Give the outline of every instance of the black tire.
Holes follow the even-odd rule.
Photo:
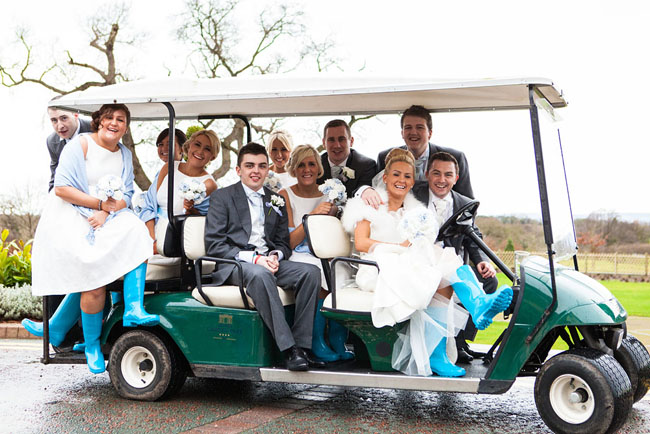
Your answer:
[[[624,424],[632,407],[632,389],[629,379],[621,365],[611,356],[591,348],[578,348],[559,354],[548,360],[541,369],[536,379],[534,393],[537,408],[541,417],[549,428],[557,433],[579,433],[598,434],[614,432]],[[571,399],[581,399],[577,403]]]
[[[118,394],[124,398],[145,401],[153,401],[165,398],[177,392],[185,382],[187,373],[181,360],[176,351],[174,346],[152,332],[141,330],[133,330],[124,334],[117,339],[111,350],[108,369],[111,381]]]
[[[633,336],[629,335],[622,341],[620,348],[614,354],[615,358],[622,366],[629,378],[632,386],[633,394],[633,402],[635,403],[641,400],[647,393],[650,388],[650,355],[644,345],[637,339]]]

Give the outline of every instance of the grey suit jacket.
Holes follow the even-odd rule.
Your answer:
[[[354,149],[350,149],[350,154],[345,165],[355,171],[355,179],[349,179],[344,183],[348,197],[352,197],[355,191],[362,185],[371,185],[373,177],[378,173],[375,161],[361,154]],[[327,151],[320,156],[324,171],[324,175],[317,180],[317,184],[323,184],[325,180],[332,178]]]
[[[459,255],[463,256],[465,251],[467,252],[470,260],[475,266],[479,263],[485,261],[489,261],[489,259],[485,253],[479,248],[477,244],[468,237],[464,237],[463,240],[462,245],[451,245],[448,247],[454,247]],[[426,206],[428,207],[430,190],[427,182],[418,181],[413,189],[413,193],[416,198]],[[457,212],[460,208],[472,200],[471,199],[452,190],[451,192],[453,201],[453,213]],[[482,239],[482,234],[477,226],[473,224],[473,231]]]
[[[473,200],[474,196],[471,184],[467,159],[464,153],[455,149],[438,146],[431,143],[429,143],[429,156],[437,152],[446,152],[454,156],[458,162],[459,166],[459,178],[453,189],[455,191]],[[377,161],[377,166],[378,172],[385,168],[385,159],[387,155],[393,148],[389,148],[379,153]],[[407,145],[402,145],[400,149],[407,149]]]
[[[237,183],[213,192],[210,197],[210,205],[206,219],[205,234],[205,244],[207,255],[227,259],[234,259],[240,251],[248,251],[258,248],[248,244],[252,228],[248,200],[241,182]],[[274,193],[264,186],[264,192],[265,240],[269,250],[281,250],[286,260],[290,257],[288,222],[286,207],[281,208],[282,216],[274,210],[266,206]],[[232,264],[222,264],[217,266],[216,270],[213,274],[213,284],[220,285],[224,283],[236,268]]]
[[[51,159],[50,167],[51,171],[51,178],[49,184],[49,190],[53,189],[55,173],[59,162],[59,158],[64,146],[63,141],[58,134],[55,132],[48,136],[46,143]],[[90,122],[83,119],[78,119],[80,125],[79,130],[79,134],[84,133],[91,132]]]

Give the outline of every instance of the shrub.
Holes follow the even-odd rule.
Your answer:
[[[29,284],[21,287],[4,287],[0,286],[0,320],[19,320],[25,318],[42,319],[42,298],[38,297],[32,296],[31,287]]]
[[[8,287],[19,286],[31,284],[31,241],[25,243],[21,240],[17,242],[16,241],[6,242],[9,234],[9,230],[5,229],[0,233],[0,285]]]

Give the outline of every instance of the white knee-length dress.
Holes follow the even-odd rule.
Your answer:
[[[32,291],[34,295],[46,295],[63,294],[87,291],[101,287],[118,279],[145,261],[153,253],[153,242],[144,223],[129,210],[124,210],[106,221],[103,226],[94,231],[94,244],[88,241],[87,236],[91,228],[87,218],[80,214],[76,207],[57,196],[53,189],[49,195],[35,234],[32,259]],[[104,175],[113,174],[120,177],[123,167],[122,156],[120,150],[112,152],[96,144],[87,134],[88,147],[86,158],[86,170],[90,194],[97,197],[96,184]]]

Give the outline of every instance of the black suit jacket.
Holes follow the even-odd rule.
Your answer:
[[[464,237],[463,240],[462,245],[452,245],[448,247],[454,247],[459,255],[464,256],[464,252],[467,252],[470,260],[475,266],[479,263],[485,261],[489,261],[489,259],[485,253],[479,248],[477,244],[468,237]],[[413,193],[416,198],[426,206],[428,207],[430,194],[430,190],[427,182],[418,181],[413,189]],[[451,192],[453,201],[453,213],[457,212],[460,208],[472,200],[471,199],[452,190]],[[478,236],[482,238],[482,234],[477,226],[473,223],[473,230]]]
[[[215,190],[210,197],[210,204],[206,220],[205,233],[205,245],[207,255],[228,259],[234,259],[239,252],[253,250],[257,247],[248,244],[252,228],[247,196],[246,196],[241,181],[227,187]],[[269,250],[281,250],[286,260],[290,257],[288,222],[286,207],[281,207],[282,216],[265,204],[270,201],[274,192],[264,186],[264,196],[263,200],[265,220],[264,226],[266,243]],[[235,265],[225,264],[217,265],[216,270],[213,274],[213,283],[217,285],[223,284],[235,269]]]
[[[455,149],[438,146],[431,143],[429,143],[429,156],[437,152],[446,152],[454,156],[458,162],[459,166],[459,178],[453,189],[455,191],[473,200],[474,196],[471,184],[467,159],[464,153]],[[385,159],[387,155],[393,148],[389,148],[379,153],[377,161],[377,168],[379,172],[385,168]],[[399,147],[402,149],[407,149],[406,145]]]
[[[344,183],[348,197],[352,197],[355,191],[362,185],[371,185],[373,177],[378,173],[375,161],[359,153],[353,149],[350,149],[350,154],[345,165],[355,171],[355,178],[346,180]],[[316,181],[319,185],[324,183],[324,181],[331,178],[331,169],[328,158],[327,151],[321,155],[321,160],[325,174]]]
[[[46,143],[51,159],[50,167],[51,171],[51,178],[49,184],[49,190],[53,189],[55,173],[59,162],[59,158],[64,146],[63,141],[58,134],[55,132],[48,136]],[[79,130],[79,134],[84,133],[91,132],[90,122],[83,119],[77,119],[80,125]]]

